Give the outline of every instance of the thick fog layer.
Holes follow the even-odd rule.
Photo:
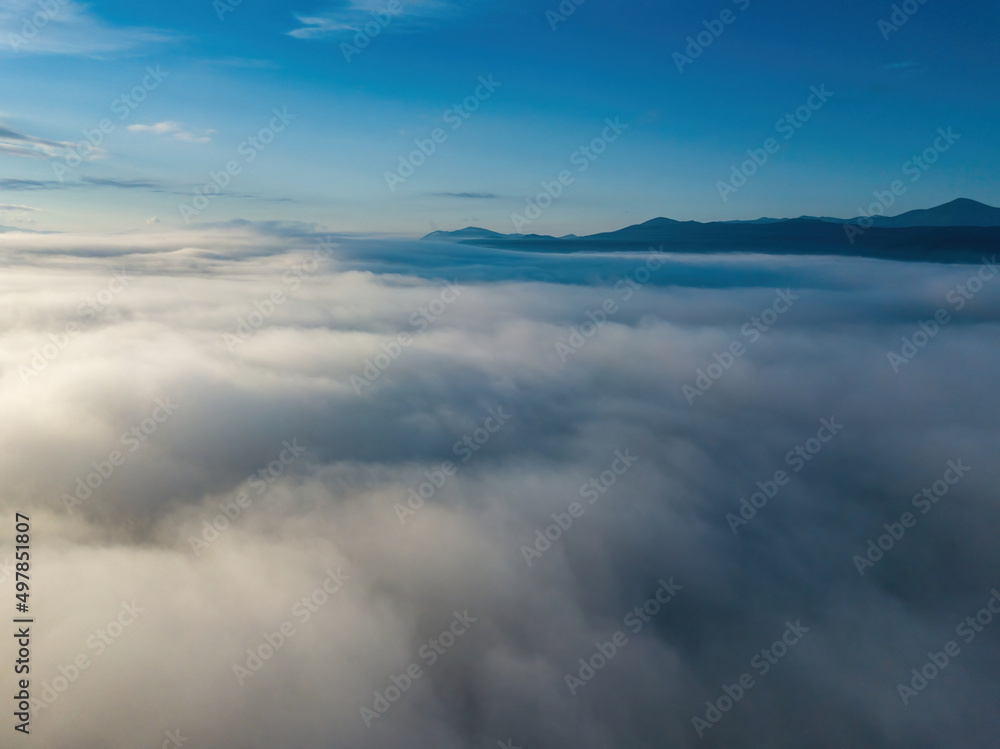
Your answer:
[[[4,546],[10,549],[15,511],[29,515],[32,528],[32,742],[56,749],[158,747],[171,740],[189,747],[573,747],[928,747],[981,745],[999,734],[1000,557],[996,548],[1000,268],[990,265],[928,265],[817,257],[622,255],[543,256],[432,243],[313,235],[308,226],[241,224],[130,236],[2,235],[0,441]],[[0,594],[14,600],[13,556],[4,561]],[[10,694],[0,729],[10,735],[15,707]],[[0,650],[5,665],[17,656],[9,636]]]

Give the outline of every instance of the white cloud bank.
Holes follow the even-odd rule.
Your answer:
[[[524,747],[739,746],[765,739],[774,747],[978,745],[998,732],[995,630],[961,642],[953,628],[983,607],[997,581],[996,507],[1000,287],[986,286],[897,376],[885,356],[977,269],[816,258],[673,258],[628,300],[613,284],[523,281],[530,258],[466,248],[469,270],[494,258],[492,282],[459,280],[448,304],[433,268],[402,274],[376,273],[378,255],[400,251],[416,263],[447,247],[348,242],[317,261],[315,239],[284,225],[266,233],[244,225],[116,236],[0,235],[0,377],[2,516],[27,513],[32,524],[32,697],[59,695],[32,720],[32,741],[49,748],[159,746],[177,728],[193,747],[495,747],[500,740]],[[973,468],[862,578],[853,559],[957,458]],[[691,407],[680,391],[767,308],[780,282],[800,297]],[[896,687],[952,638],[963,652],[905,708]],[[735,536],[725,516],[783,468],[792,478]],[[699,740],[692,721],[747,671],[756,684]],[[619,307],[564,364],[555,350],[608,299]],[[764,674],[749,663],[798,620],[810,632]],[[831,416],[845,427],[797,472],[787,457]],[[566,680],[621,630],[627,639],[594,677],[572,691]],[[529,567],[522,547],[540,545],[536,531],[567,521],[574,501],[585,509]],[[358,396],[351,380],[383,355],[395,360]],[[604,258],[553,258],[564,278]],[[423,507],[398,520],[412,488],[428,496]],[[408,685],[367,728],[362,708],[374,708]],[[669,603],[642,610],[663,588],[682,585]],[[0,581],[0,598],[13,601],[13,574]],[[619,258],[616,279],[643,261]],[[14,662],[13,642],[5,638],[0,663]],[[746,284],[756,272],[776,283]],[[11,732],[10,702],[0,729]],[[638,456],[626,468],[616,453]]]

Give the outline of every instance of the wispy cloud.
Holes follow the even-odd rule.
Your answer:
[[[151,133],[160,135],[163,134],[174,133],[180,129],[180,123],[169,121],[157,123],[151,125],[141,124],[134,124],[127,127],[128,131],[132,132]]]
[[[158,192],[170,192],[164,184],[150,180],[139,179],[127,180],[112,178],[82,177],[79,181],[38,180],[9,178],[0,180],[0,191],[31,191],[79,189],[83,188],[106,187],[121,189],[143,189]]]
[[[460,192],[440,192],[436,193],[431,193],[432,196],[465,199],[498,199],[498,195],[494,193]]]
[[[163,184],[151,180],[137,179],[128,180],[109,178],[83,177],[80,182],[83,184],[101,187],[110,187],[122,189],[144,189],[163,192],[167,191]]]
[[[0,191],[28,191],[52,189],[58,189],[64,186],[56,180],[36,180],[24,179],[6,178],[0,180]]]
[[[127,130],[134,133],[147,133],[191,143],[206,143],[211,141],[211,137],[216,131],[211,129],[198,132],[184,130],[181,123],[173,121],[165,121],[149,125],[143,124],[128,125]]]
[[[0,211],[13,212],[38,212],[40,209],[25,205],[11,204],[0,204]]]
[[[296,19],[303,25],[299,28],[287,32],[289,36],[302,39],[311,39],[326,36],[337,31],[354,31],[358,28],[354,25],[326,16],[297,16]]]
[[[321,14],[304,15],[294,14],[301,26],[286,33],[290,36],[301,39],[319,39],[345,32],[358,32],[367,24],[373,22],[373,14],[384,19],[381,23],[383,28],[406,26],[411,26],[416,22],[444,19],[457,15],[472,5],[478,4],[478,0],[411,0],[392,5],[397,11],[389,10],[389,0],[346,0],[348,1]]]
[[[153,193],[175,195],[190,195],[191,185],[172,184],[152,179],[122,179],[110,177],[98,177],[84,176],[77,181],[39,180],[11,178],[0,179],[0,192],[28,192],[53,190],[62,191],[106,189],[143,191]],[[289,204],[299,202],[293,198],[241,192],[228,192],[224,193],[227,199],[246,200],[269,204]],[[8,209],[38,210],[6,204]],[[0,205],[0,211],[5,206]]]
[[[70,143],[54,141],[43,138],[22,134],[0,124],[0,154],[31,158],[49,158],[60,154],[74,145]]]
[[[243,69],[272,70],[277,69],[281,66],[274,61],[270,60],[238,57],[226,57],[218,59],[203,61],[207,64],[210,64],[222,67],[227,67]]]
[[[215,130],[206,130],[201,134],[197,134],[187,131],[178,132],[173,135],[173,139],[193,143],[206,143],[211,141],[211,134],[215,134]]]
[[[95,15],[90,7],[72,0],[54,0],[49,4],[41,5],[35,0],[5,0],[0,7],[0,51],[17,54],[98,55],[177,40],[176,36],[167,31],[144,27],[120,27],[109,24]]]

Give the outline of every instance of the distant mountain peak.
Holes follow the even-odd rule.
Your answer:
[[[463,239],[480,239],[487,238],[492,239],[503,238],[509,236],[479,227],[470,226],[456,231],[435,231],[426,235],[423,239],[432,240],[444,240],[457,241]]]
[[[958,198],[947,203],[927,209],[917,209],[894,216],[873,216],[875,226],[886,228],[902,228],[926,226],[966,226],[975,227],[1000,226],[1000,209],[968,198]]]
[[[841,224],[859,222],[859,217],[844,219],[825,217],[801,216],[796,218],[741,220],[711,222],[681,221],[664,217],[658,217],[614,231],[579,237],[573,234],[558,238],[546,235],[530,234],[504,234],[478,227],[471,226],[455,231],[435,231],[422,238],[428,240],[474,243],[478,240],[506,240],[561,241],[614,239],[628,236],[633,239],[654,238],[664,232],[694,230],[700,227],[746,226],[764,228],[782,224],[794,226],[811,223]],[[968,198],[958,198],[933,208],[912,210],[895,216],[872,215],[872,225],[878,228],[963,227],[1000,227],[1000,209]]]
[[[650,227],[667,224],[674,224],[683,223],[677,220],[664,217],[658,217],[639,224],[637,226]]]
[[[960,197],[939,206],[937,207],[941,208],[949,206],[972,206],[982,208],[992,208],[991,206],[972,199]]]
[[[509,239],[556,239],[552,236],[532,234],[527,235],[519,234],[504,234],[479,227],[470,226],[456,231],[434,231],[424,236],[421,240],[429,240],[458,242],[488,239],[492,240]]]

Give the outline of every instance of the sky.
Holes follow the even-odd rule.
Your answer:
[[[928,749],[994,745],[1000,728],[1000,548],[997,544],[1000,431],[1000,263],[994,253],[905,261],[842,255],[641,250],[560,252],[472,246],[421,235],[475,224],[497,231],[586,234],[665,216],[701,220],[857,215],[881,195],[889,215],[967,197],[997,206],[997,6],[978,3],[671,2],[429,0],[96,2],[6,0],[0,11],[0,584],[2,611],[28,586],[31,642],[0,636],[0,668],[7,672],[27,648],[31,667],[0,711],[0,743],[21,726],[38,749],[234,748],[638,749],[723,747]],[[15,567],[16,513],[27,517],[28,574]]]
[[[519,0],[292,2],[182,0],[172,3],[11,0],[0,11],[0,225],[39,231],[154,231],[241,219],[307,222],[337,232],[416,235],[477,225],[503,232],[594,233],[664,216],[702,221],[807,215],[853,216],[902,174],[908,160],[932,147],[941,127],[959,136],[887,212],[933,206],[961,196],[1000,205],[995,174],[1000,152],[996,139],[999,9],[989,2],[915,2],[903,25],[892,25],[893,3],[641,2]],[[744,184],[723,196],[718,186],[771,137],[779,146]],[[513,218],[546,190],[557,194],[536,219],[520,224]],[[197,196],[214,175],[226,186],[204,199]],[[798,109],[808,117],[782,130],[778,121]],[[97,145],[81,149],[88,132]],[[809,100],[814,88],[830,95]]]

